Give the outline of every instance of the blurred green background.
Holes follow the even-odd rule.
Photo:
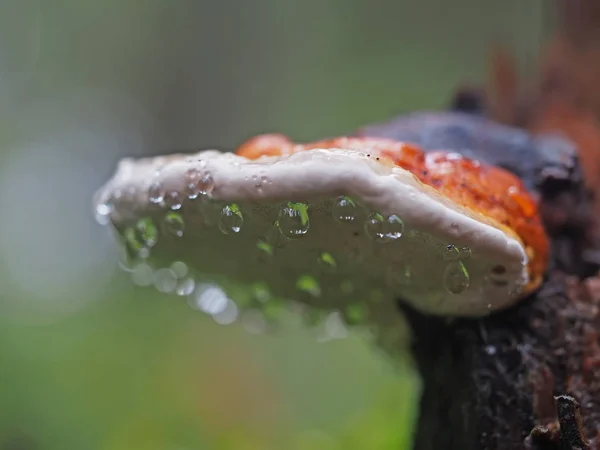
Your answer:
[[[237,324],[220,326],[179,297],[160,294],[150,288],[136,288],[117,265],[118,251],[110,236],[94,222],[91,207],[92,193],[110,176],[119,158],[210,147],[229,149],[255,133],[279,131],[301,140],[339,134],[408,110],[445,107],[453,88],[463,81],[483,82],[488,44],[498,40],[514,48],[527,71],[544,32],[543,0],[427,0],[417,1],[315,0],[0,0],[0,450],[77,449],[123,450],[128,449],[409,449],[420,384],[407,355],[392,363],[355,332],[347,338],[321,343],[292,316],[284,318],[276,334],[252,335]]]

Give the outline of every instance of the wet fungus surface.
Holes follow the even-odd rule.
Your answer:
[[[374,321],[379,324],[390,322],[396,298],[401,298],[421,312],[443,316],[482,316],[510,306],[539,287],[548,263],[548,241],[538,215],[536,203],[521,181],[510,172],[451,152],[423,152],[419,147],[388,139],[345,137],[298,145],[280,135],[264,135],[245,142],[235,154],[214,151],[122,161],[112,179],[96,195],[96,210],[99,221],[115,228],[124,243],[134,279],[138,284],[154,284],[159,290],[193,297],[195,304],[205,305],[205,292],[222,292],[219,308],[202,308],[215,316],[227,308],[232,297],[237,308],[249,302],[238,293],[249,292],[248,296],[285,300],[340,314],[348,323]],[[262,309],[271,302],[262,302]]]
[[[524,243],[529,261],[529,271],[530,283],[527,290],[538,287],[548,262],[549,243],[542,227],[535,202],[519,178],[505,170],[476,160],[467,158],[457,152],[439,151],[425,152],[416,145],[384,138],[364,137],[342,137],[305,144],[294,144],[281,135],[266,135],[256,137],[243,145],[236,153],[253,159],[262,156],[279,156],[316,149],[331,149],[342,148],[361,152],[383,164],[391,163],[412,173],[424,184],[434,188],[445,197],[475,214],[477,219],[504,230],[509,234],[516,234]],[[501,275],[504,270],[500,267],[493,267],[492,277]]]

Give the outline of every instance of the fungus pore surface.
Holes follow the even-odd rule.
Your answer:
[[[280,135],[262,135],[248,141],[234,154],[210,150],[193,154],[122,160],[114,176],[95,196],[96,212],[100,222],[114,226],[125,246],[132,271],[142,265],[155,285],[166,292],[165,276],[172,291],[178,284],[173,262],[182,263],[193,282],[183,294],[194,296],[217,283],[233,297],[242,291],[266,304],[273,298],[287,299],[328,311],[340,311],[347,322],[376,320],[380,323],[393,315],[395,299],[400,298],[422,312],[445,316],[480,316],[507,307],[539,286],[548,260],[548,243],[533,201],[518,178],[503,170],[467,159],[456,153],[434,152],[425,154],[417,147],[385,139],[341,138],[300,145]]]

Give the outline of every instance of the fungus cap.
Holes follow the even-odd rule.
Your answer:
[[[463,156],[505,168],[516,175],[530,191],[544,191],[547,183],[557,179],[574,183],[579,183],[577,147],[564,137],[553,133],[535,135],[519,128],[501,124],[482,116],[452,111],[425,112],[408,113],[383,123],[368,125],[355,132],[356,136],[391,139],[416,144],[426,151],[437,150],[459,151]]]
[[[242,146],[236,154],[210,150],[192,154],[121,161],[114,176],[95,196],[96,211],[117,229],[133,256],[153,263],[157,267],[183,260],[199,280],[250,287],[266,285],[272,295],[329,310],[342,310],[358,302],[366,303],[371,314],[388,314],[399,298],[422,312],[446,316],[480,316],[510,306],[540,284],[548,246],[533,207],[533,218],[526,225],[541,236],[538,242],[497,220],[507,209],[501,201],[490,214],[473,203],[472,193],[460,194],[460,179],[453,189],[458,195],[449,195],[443,188],[443,182],[456,182],[457,160],[464,169],[464,159],[455,154],[443,154],[446,165],[428,155],[428,161],[419,150],[399,143],[364,141],[359,146],[344,139],[299,146],[278,135],[257,137]],[[407,159],[402,149],[421,162],[426,166],[401,167]],[[438,185],[423,175],[424,167],[436,168]],[[504,188],[506,184],[503,171],[489,173]],[[513,195],[513,206],[530,206]],[[382,148],[397,144],[391,153],[382,152]],[[517,179],[513,177],[511,187],[521,189]],[[470,162],[472,168],[480,165]]]

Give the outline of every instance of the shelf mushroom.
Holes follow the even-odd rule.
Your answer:
[[[390,139],[346,137],[298,145],[281,135],[262,135],[245,142],[235,154],[210,150],[192,154],[121,160],[115,174],[94,197],[99,220],[115,228],[133,260],[151,264],[158,271],[175,261],[183,261],[199,281],[249,289],[266,289],[277,298],[288,299],[328,310],[343,310],[359,301],[368,304],[372,314],[388,314],[396,299],[402,299],[421,312],[443,316],[481,316],[508,307],[540,286],[548,260],[549,245],[533,200],[518,177],[502,169],[471,160],[453,152],[423,152],[420,148]]]
[[[533,203],[518,179],[502,170],[468,160],[455,153],[424,153],[417,148],[389,140],[345,138],[299,146],[278,135],[257,137],[243,145],[236,155],[210,151],[201,153],[122,162],[117,173],[98,195],[98,209],[107,213],[134,252],[158,261],[174,258],[185,261],[203,277],[217,282],[225,278],[243,284],[268,286],[275,295],[336,309],[354,298],[387,300],[400,297],[424,312],[445,315],[481,315],[507,306],[539,285],[546,264],[548,245]]]

